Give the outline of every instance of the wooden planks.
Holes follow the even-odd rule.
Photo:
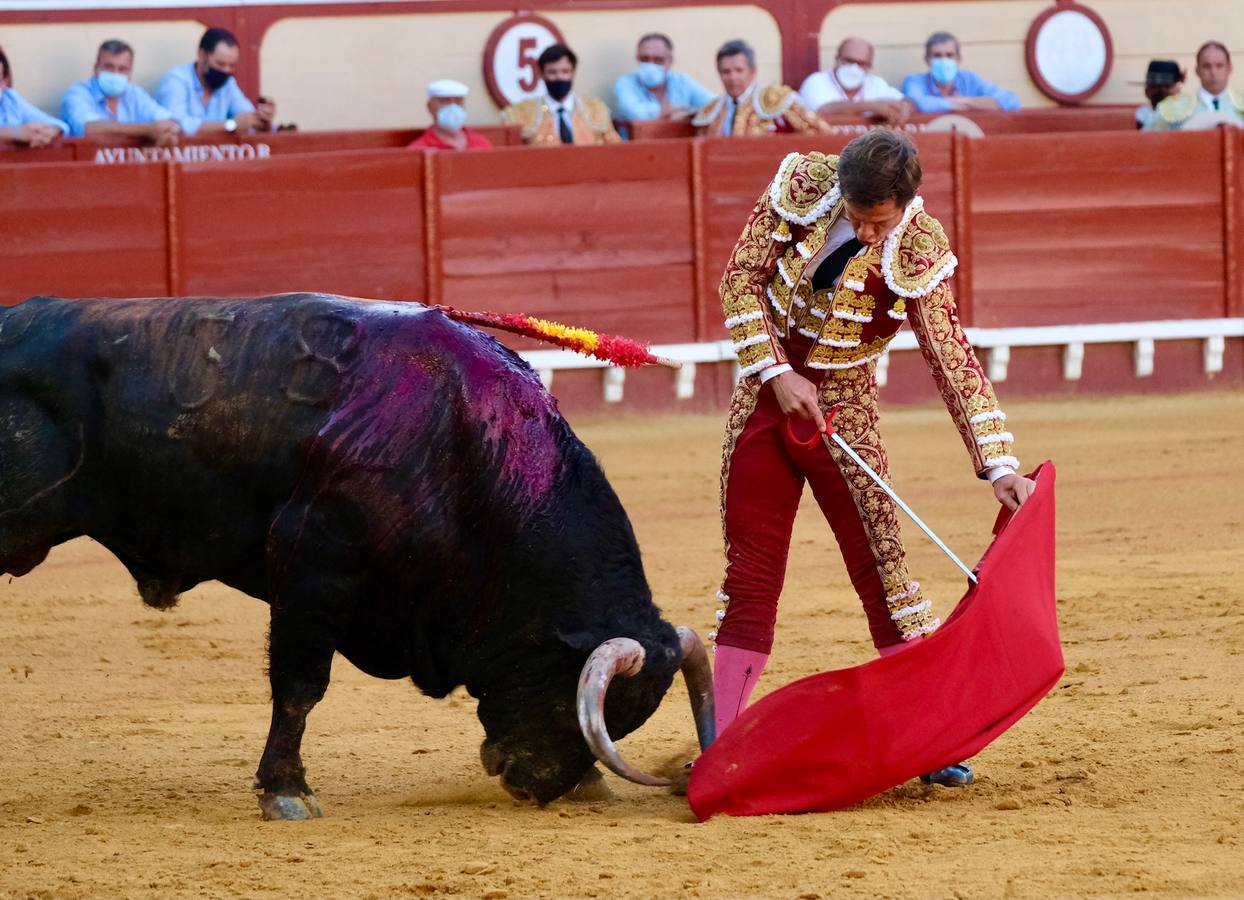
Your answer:
[[[1110,322],[1224,315],[1223,141],[1216,132],[1179,134],[1096,133],[1049,136],[1007,135],[976,142],[972,145],[970,175],[974,324],[983,326]]]
[[[235,295],[310,290],[389,299],[418,300],[425,296],[422,176],[424,153],[365,152],[312,154],[227,165],[199,164],[180,167],[178,214],[181,282],[178,293],[209,295]]]

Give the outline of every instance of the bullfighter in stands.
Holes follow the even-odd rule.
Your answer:
[[[537,61],[543,81],[544,95],[531,98],[509,106],[502,110],[502,119],[507,124],[521,126],[524,144],[543,146],[566,144],[595,144],[620,142],[621,138],[612,125],[612,117],[608,106],[599,99],[579,96],[573,92],[573,81],[577,68],[577,55],[563,44],[553,44],[542,52]]]
[[[876,362],[904,321],[909,322],[979,478],[989,480],[999,501],[1013,509],[1027,498],[1034,484],[1017,474],[1011,436],[993,390],[960,326],[948,281],[957,265],[942,226],[922,208],[920,166],[915,146],[898,131],[880,128],[855,140],[838,156],[790,153],[759,199],[727,265],[720,289],[726,321],[742,368],[727,422],[722,467],[722,511],[727,563],[719,601],[714,684],[719,734],[742,712],[769,656],[795,513],[806,480],[836,538],[853,585],[865,609],[873,642],[883,656],[900,650],[935,630],[940,622],[908,572],[895,503],[829,440],[802,447],[787,428],[788,418],[810,435],[813,425],[824,432],[827,411],[839,407],[833,427],[877,473],[888,479],[886,452],[878,431]],[[961,764],[924,777],[950,786],[972,782],[971,769]]]
[[[732,40],[723,45],[717,53],[717,67],[725,92],[702,107],[691,120],[698,134],[714,137],[740,137],[761,136],[774,133],[811,132],[829,132],[829,126],[819,115],[805,106],[797,92],[783,84],[760,85],[756,78],[756,64],[754,49],[743,40]]]

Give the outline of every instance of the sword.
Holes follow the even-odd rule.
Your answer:
[[[973,584],[979,583],[975,573],[964,564],[961,560],[865,461],[858,454],[833,428],[832,421],[839,409],[836,405],[826,418],[826,432],[816,432],[810,440],[802,441],[795,435],[791,419],[786,422],[787,431],[792,440],[804,447],[813,447],[824,436],[834,441],[910,518],[966,575]]]

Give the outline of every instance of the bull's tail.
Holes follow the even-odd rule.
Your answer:
[[[564,347],[580,354],[593,357],[614,365],[629,367],[639,367],[652,364],[678,369],[679,364],[652,354],[646,345],[632,339],[604,334],[524,315],[508,313],[461,311],[445,305],[437,305],[436,308],[455,320],[474,325],[497,329]]]

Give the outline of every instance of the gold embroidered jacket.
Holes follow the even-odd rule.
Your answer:
[[[744,378],[756,376],[767,367],[788,362],[783,340],[796,332],[815,341],[802,365],[835,373],[869,364],[881,356],[904,321],[910,322],[922,352],[980,477],[996,466],[1019,467],[994,392],[959,323],[952,294],[946,283],[957,263],[942,226],[924,211],[920,196],[907,206],[899,225],[884,240],[848,261],[834,289],[813,294],[809,274],[825,253],[829,231],[843,213],[835,157],[815,152],[788,155],[755,207],[727,265],[720,287],[723,309]]]
[[[738,99],[733,125],[729,137],[761,136],[778,132],[829,132],[829,126],[816,112],[807,108],[793,89],[783,84],[773,84],[761,88],[755,82]],[[698,134],[719,137],[725,133],[729,105],[727,95],[723,94],[715,98],[699,110],[692,120]]]
[[[1178,130],[1197,113],[1208,112],[1220,112],[1234,117],[1244,127],[1244,94],[1228,89],[1224,109],[1217,111],[1201,97],[1199,90],[1196,94],[1184,93],[1168,97],[1159,103],[1153,116],[1145,128],[1150,131],[1163,131]]]
[[[502,119],[507,124],[521,126],[523,143],[534,145],[561,145],[558,121],[543,97],[536,97],[509,106],[502,110]],[[613,127],[610,110],[604,102],[595,98],[579,98],[576,94],[570,119],[576,145],[584,145],[621,142],[621,138]]]

